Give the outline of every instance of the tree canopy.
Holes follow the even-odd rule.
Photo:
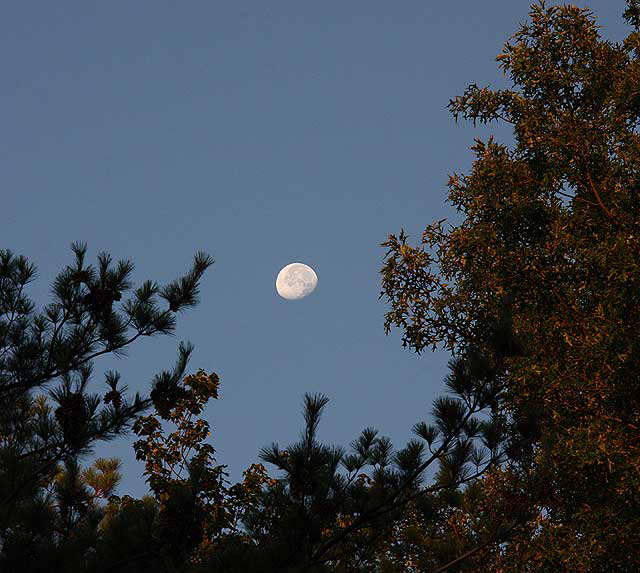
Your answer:
[[[39,311],[25,292],[36,275],[35,267],[24,257],[5,250],[0,251],[0,548],[0,563],[5,571],[54,571],[64,563],[65,570],[80,569],[83,551],[90,546],[103,513],[97,502],[112,493],[120,478],[118,461],[98,459],[91,468],[82,471],[77,460],[93,450],[95,443],[121,436],[143,411],[153,404],[160,404],[183,373],[191,346],[180,345],[180,358],[174,374],[162,373],[156,377],[151,398],[144,398],[137,393],[130,400],[117,372],[105,372],[106,393],[102,396],[88,392],[94,360],[105,354],[121,354],[139,338],[171,333],[175,327],[175,313],[197,304],[200,278],[213,261],[208,255],[197,253],[189,273],[163,287],[150,280],[133,290],[130,278],[134,266],[127,260],[114,264],[109,254],[100,253],[96,267],[86,262],[86,244],[75,243],[72,247],[74,261],[60,272],[53,282],[53,301]],[[167,308],[159,306],[162,299]]]
[[[420,246],[409,246],[405,233],[389,236],[382,291],[391,303],[385,325],[402,329],[404,344],[418,351],[441,344],[456,353],[476,345],[491,354],[504,379],[502,409],[527,438],[528,455],[511,468],[515,487],[529,491],[536,516],[513,532],[513,541],[496,551],[490,570],[632,571],[640,568],[640,437],[638,360],[640,296],[640,134],[640,38],[637,2],[629,2],[624,17],[634,29],[620,46],[601,39],[590,12],[570,5],[548,7],[542,2],[533,6],[529,18],[496,59],[515,84],[513,90],[494,90],[473,85],[448,105],[455,116],[482,122],[501,121],[512,125],[516,145],[511,149],[492,140],[477,141],[473,149],[476,157],[470,174],[450,177],[448,200],[462,216],[461,224],[433,223],[426,228]]]
[[[640,22],[640,3],[629,0],[623,16],[632,30],[620,45],[602,39],[590,11],[570,5],[550,7],[539,1],[496,60],[513,83],[511,90],[472,85],[448,104],[454,117],[484,123],[505,122],[513,126],[514,146],[476,139],[471,172],[449,177],[448,201],[458,213],[458,223],[429,223],[416,246],[402,230],[385,241],[381,296],[388,305],[385,329],[399,328],[404,346],[418,353],[440,347],[452,353],[445,382],[447,391],[412,429],[415,437],[398,449],[374,427],[367,427],[348,447],[320,443],[316,434],[329,398],[321,394],[305,394],[302,406],[304,424],[299,439],[286,446],[266,445],[238,483],[230,484],[224,465],[218,465],[203,408],[218,397],[220,377],[202,370],[186,374],[192,346],[181,343],[175,367],[155,376],[150,396],[129,398],[117,372],[106,372],[104,396],[88,392],[95,358],[121,352],[140,337],[172,332],[177,312],[197,304],[199,281],[213,261],[200,252],[187,275],[162,288],[150,280],[131,290],[131,263],[100,254],[96,268],[85,263],[86,246],[74,244],[74,260],[53,282],[53,301],[39,312],[24,291],[36,272],[25,258],[0,250],[0,569],[10,572],[117,571],[325,573],[582,572],[640,571]],[[136,436],[135,450],[151,492],[141,500],[115,493],[121,477],[119,460],[100,458],[84,469],[80,462],[102,440],[112,439],[131,427]]]

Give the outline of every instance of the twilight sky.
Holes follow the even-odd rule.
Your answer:
[[[103,370],[117,367],[129,388],[148,395],[153,374],[173,364],[180,339],[197,345],[189,370],[217,371],[222,380],[220,399],[206,409],[218,462],[226,464],[234,481],[255,460],[260,448],[275,440],[283,446],[297,439],[302,425],[300,406],[304,392],[322,392],[330,397],[319,435],[326,442],[346,445],[370,424],[400,447],[410,438],[413,423],[428,419],[432,400],[444,389],[446,353],[416,355],[402,348],[397,332],[386,338],[383,329],[384,302],[378,299],[383,251],[379,244],[402,227],[417,241],[426,223],[456,214],[444,203],[448,174],[469,170],[473,137],[511,142],[510,132],[502,126],[477,127],[453,120],[445,106],[469,84],[510,87],[493,58],[529,13],[529,1],[500,0],[443,2],[370,0],[307,2],[280,0],[167,2],[156,0],[97,2],[65,1],[4,3],[0,23],[0,191],[1,197],[0,246],[26,256],[38,266],[40,276],[29,291],[39,305],[46,302],[54,274],[71,260],[70,242],[87,241],[92,261],[100,250],[136,263],[136,282],[149,278],[164,283],[186,271],[196,250],[206,250],[216,261],[203,280],[201,305],[179,317],[176,336],[148,339],[132,347],[127,358],[97,360],[92,390],[104,394]],[[290,302],[277,296],[274,278],[285,264],[300,261],[313,267],[320,278],[317,290],[305,299]],[[147,492],[142,465],[134,460],[131,436],[97,447],[96,455],[121,457],[126,475],[118,493],[140,496]],[[593,10],[606,38],[619,42],[628,32],[622,18],[623,0],[574,1]]]

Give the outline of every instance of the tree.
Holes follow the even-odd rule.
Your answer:
[[[116,266],[103,254],[96,269],[84,265],[85,247],[74,245],[76,261],[56,279],[53,303],[37,314],[22,290],[34,276],[28,261],[3,251],[0,255],[0,535],[2,570],[269,572],[330,572],[505,571],[634,572],[640,569],[640,339],[637,331],[640,315],[640,3],[628,0],[624,17],[634,30],[620,46],[600,39],[590,12],[571,6],[532,5],[529,19],[496,59],[513,80],[514,90],[493,90],[472,85],[449,105],[454,116],[484,122],[503,120],[514,125],[515,148],[476,139],[476,159],[469,175],[450,177],[449,198],[463,222],[447,226],[442,221],[427,226],[420,246],[411,246],[404,232],[388,237],[381,292],[390,304],[385,326],[403,329],[403,343],[417,352],[440,345],[454,353],[446,383],[452,394],[434,402],[434,424],[420,422],[413,427],[417,438],[395,453],[390,441],[369,427],[351,445],[351,451],[318,442],[317,429],[327,397],[306,394],[303,407],[305,425],[300,439],[282,450],[276,443],[263,449],[260,457],[280,470],[276,480],[259,463],[246,470],[243,482],[230,487],[206,440],[209,426],[199,417],[207,400],[217,397],[218,376],[202,372],[184,377],[190,346],[181,345],[177,367],[156,377],[150,399],[125,399],[117,373],[106,374],[109,390],[102,400],[87,393],[93,357],[120,350],[138,337],[171,331],[175,312],[195,303],[198,281],[211,260],[199,254],[190,273],[163,289],[148,281],[116,313],[114,305],[128,288],[129,263]],[[97,440],[119,435],[135,418],[136,448],[153,494],[140,500],[110,495],[118,477],[117,462],[104,460],[83,471],[78,462]],[[54,406],[35,392],[58,378],[61,383],[49,392]],[[424,472],[435,464],[439,470],[429,484]],[[157,306],[158,295],[170,304],[164,311]],[[154,414],[139,417],[152,402]]]
[[[512,529],[510,542],[490,549],[486,571],[635,571],[640,569],[640,334],[640,134],[640,6],[636,0],[628,0],[624,18],[633,29],[621,45],[601,40],[590,12],[571,5],[547,7],[543,1],[531,7],[530,17],[496,59],[510,76],[515,89],[495,90],[474,85],[448,104],[454,116],[481,122],[504,121],[514,126],[515,148],[477,139],[472,149],[476,157],[470,174],[450,177],[448,200],[462,216],[462,223],[447,226],[441,221],[427,226],[420,246],[410,246],[404,232],[388,237],[382,291],[390,305],[385,328],[400,327],[404,344],[418,352],[441,345],[459,355],[474,346],[490,357],[504,383],[499,410],[510,420],[511,462],[500,480],[500,497],[525,493],[532,511],[532,518]]]
[[[445,513],[435,508],[448,508],[460,498],[460,490],[501,462],[503,451],[502,419],[496,414],[478,418],[477,414],[490,409],[497,399],[494,372],[482,357],[471,353],[466,357],[451,361],[447,384],[453,396],[441,397],[433,403],[434,426],[421,421],[413,427],[417,438],[395,453],[389,439],[369,427],[352,443],[350,454],[343,448],[319,443],[316,436],[321,414],[329,399],[322,395],[305,394],[303,408],[305,424],[300,440],[282,450],[276,443],[262,449],[260,459],[275,466],[282,474],[276,479],[262,479],[256,495],[251,495],[249,505],[243,502],[238,524],[244,535],[228,537],[209,551],[196,570],[211,572],[279,572],[406,571],[407,553],[396,540],[410,511],[420,512],[424,526],[441,544],[423,544],[418,560],[434,568],[454,559],[457,547],[447,542],[450,535]],[[425,484],[424,473],[435,464],[439,469],[432,484]]]
[[[96,509],[96,499],[105,496],[117,482],[117,464],[102,460],[83,473],[78,462],[100,440],[110,440],[126,431],[129,426],[151,403],[166,400],[173,389],[171,384],[159,385],[165,379],[158,379],[150,400],[137,395],[128,400],[117,372],[107,372],[105,376],[109,391],[103,396],[87,393],[94,359],[105,354],[122,354],[137,338],[170,333],[175,329],[175,313],[197,304],[199,280],[214,260],[202,253],[197,254],[191,269],[186,275],[162,288],[152,281],[145,281],[126,301],[122,298],[131,288],[130,276],[134,266],[127,260],[114,265],[109,254],[100,253],[97,267],[85,263],[86,245],[77,243],[72,245],[75,260],[58,274],[53,284],[53,301],[39,312],[24,291],[36,275],[35,267],[23,257],[6,250],[0,251],[0,563],[5,571],[55,570],[57,566],[68,569],[85,548],[81,520],[95,522],[101,512]],[[69,560],[41,560],[55,550],[60,556],[77,551]],[[180,360],[185,363],[190,349],[180,345]],[[87,488],[95,485],[100,493],[90,494]],[[167,302],[167,308],[161,309],[158,298]],[[48,396],[39,392],[48,389]]]
[[[230,547],[247,547],[248,538],[240,525],[244,516],[256,506],[263,487],[272,482],[262,464],[253,464],[244,473],[244,481],[230,486],[224,466],[215,464],[214,447],[206,442],[210,435],[208,422],[199,416],[210,399],[218,399],[219,377],[214,373],[208,374],[200,369],[195,375],[183,376],[187,362],[178,361],[174,369],[157,376],[156,387],[170,384],[176,397],[170,405],[156,401],[154,412],[146,416],[140,416],[133,425],[133,431],[140,439],[134,443],[137,458],[145,462],[145,475],[153,495],[137,500],[127,496],[111,496],[97,533],[91,558],[87,563],[87,571],[103,573],[115,571],[151,571],[174,572],[191,571],[207,562],[211,556],[229,552]],[[166,426],[174,427],[175,431],[168,433]]]

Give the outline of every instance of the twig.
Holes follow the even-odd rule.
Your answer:
[[[430,573],[441,573],[453,566],[471,557],[477,553],[485,549],[495,541],[501,524],[500,522],[486,541],[446,564],[439,567]],[[515,523],[508,530],[509,533],[515,526]]]
[[[588,200],[581,197],[579,197],[565,193],[561,191],[557,190],[556,193],[565,197],[569,198],[573,200],[583,201],[584,202],[591,205],[597,206],[597,203]]]
[[[613,218],[612,213],[605,207],[589,173],[587,172],[587,176],[589,183],[598,203],[601,208],[609,218]]]

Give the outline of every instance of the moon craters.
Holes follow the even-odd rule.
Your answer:
[[[279,295],[288,300],[294,300],[302,298],[310,294],[315,290],[318,280],[316,273],[312,268],[302,263],[291,263],[283,268],[279,273],[276,280],[276,289]]]

